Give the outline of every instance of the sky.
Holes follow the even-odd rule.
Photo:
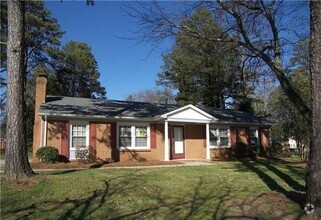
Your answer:
[[[155,82],[156,76],[161,70],[162,61],[161,50],[156,50],[150,54],[152,47],[143,43],[138,44],[138,40],[127,40],[122,38],[135,37],[130,30],[133,30],[134,24],[134,20],[126,14],[122,8],[124,1],[95,1],[95,6],[87,6],[84,0],[82,1],[45,1],[45,7],[51,11],[53,17],[58,19],[61,29],[67,32],[62,39],[62,45],[70,40],[84,42],[90,46],[98,64],[100,75],[100,83],[106,88],[107,94],[107,98],[122,100],[131,93],[156,87]]]

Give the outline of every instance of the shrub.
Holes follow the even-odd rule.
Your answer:
[[[238,142],[236,145],[236,149],[237,155],[239,158],[243,158],[248,156],[248,146],[245,144],[241,142]]]
[[[96,161],[96,153],[95,149],[91,146],[77,146],[76,149],[76,158],[79,162],[84,163],[91,163]]]
[[[47,163],[55,163],[58,159],[58,149],[54,148],[56,147],[49,146],[45,146],[38,149],[36,153],[37,158],[42,162]]]
[[[271,147],[271,155],[274,156],[280,156],[283,151],[283,147],[282,144],[278,143],[273,143]]]

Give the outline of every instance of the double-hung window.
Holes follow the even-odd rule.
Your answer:
[[[118,127],[118,147],[121,149],[148,149],[150,148],[149,139],[149,135],[150,129],[148,125],[144,124],[119,124]]]
[[[69,158],[71,159],[75,159],[76,155],[76,148],[79,147],[87,147],[89,144],[89,130],[88,123],[82,122],[71,122],[70,127],[70,143]]]
[[[210,145],[211,147],[224,148],[230,147],[230,132],[229,128],[219,127],[210,126]]]

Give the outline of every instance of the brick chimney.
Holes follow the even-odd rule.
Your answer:
[[[45,74],[39,74],[36,79],[36,85],[35,104],[35,109],[34,122],[33,141],[33,160],[37,160],[36,155],[37,150],[41,147],[42,147],[43,143],[39,141],[41,141],[41,134],[43,133],[41,130],[41,123],[42,119],[38,114],[41,103],[44,103],[46,98],[47,79],[47,75]]]

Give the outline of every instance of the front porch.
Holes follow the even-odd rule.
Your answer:
[[[205,159],[210,160],[210,133],[209,126],[211,122],[217,121],[217,119],[198,108],[192,105],[188,105],[181,108],[163,115],[161,117],[164,121],[164,161],[168,161],[172,159]]]

